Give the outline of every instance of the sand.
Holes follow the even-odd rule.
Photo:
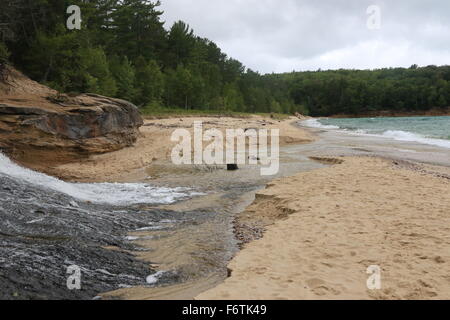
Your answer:
[[[335,165],[325,168],[274,181],[257,195],[255,202],[238,218],[244,221],[262,224],[267,228],[262,239],[250,243],[230,262],[231,277],[216,287],[199,295],[196,299],[400,299],[450,299],[450,180],[447,174],[437,174],[429,170],[418,170],[416,166],[377,158],[353,157],[326,161]],[[378,265],[381,269],[381,290],[369,290],[366,283],[369,276],[366,272],[370,265]]]
[[[424,166],[377,158],[353,157],[338,159],[315,159],[332,166],[327,168],[299,174],[271,182],[266,189],[258,193],[255,202],[237,217],[237,223],[265,231],[261,239],[248,243],[230,263],[231,276],[218,286],[199,295],[198,299],[450,299],[450,170],[435,166]],[[253,116],[248,118],[179,118],[147,121],[135,146],[115,152],[91,157],[85,161],[72,163],[53,168],[54,174],[68,180],[83,181],[136,181],[142,176],[142,171],[156,161],[170,161],[170,154],[174,144],[170,140],[171,133],[178,128],[192,129],[193,121],[203,121],[206,128],[281,128],[281,145],[312,142],[315,136],[292,125],[299,119],[291,118],[283,121]],[[381,269],[381,290],[368,290],[366,283],[369,276],[366,271],[370,265],[378,265]],[[126,298],[152,298],[143,288],[141,293]],[[199,287],[208,287],[207,283],[199,283]]]
[[[133,147],[127,148],[114,152],[92,156],[88,159],[58,166],[47,170],[48,173],[66,180],[85,182],[117,182],[139,180],[142,171],[156,161],[170,161],[171,152],[176,143],[170,140],[172,133],[177,129],[185,128],[192,132],[194,121],[202,121],[205,129],[216,128],[223,131],[227,129],[245,128],[271,129],[276,128],[280,129],[280,146],[299,143],[307,143],[313,141],[314,137],[306,131],[296,128],[293,124],[300,119],[292,117],[282,121],[260,116],[250,116],[245,118],[217,117],[196,117],[150,120],[146,120],[144,126],[140,128],[141,136]]]

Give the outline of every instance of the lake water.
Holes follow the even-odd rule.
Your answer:
[[[366,135],[379,136],[400,141],[408,141],[415,142],[447,148],[450,148],[450,116],[444,116],[440,117],[391,117],[369,118],[354,118],[334,119],[330,118],[312,119],[303,122],[303,125],[309,127],[343,131],[354,134],[361,135]]]

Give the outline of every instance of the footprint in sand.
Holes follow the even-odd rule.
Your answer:
[[[306,283],[309,289],[315,294],[319,296],[324,296],[331,293],[331,294],[336,295],[340,294],[340,291],[337,290],[329,286],[326,282],[321,279],[315,278],[313,278],[308,280],[307,279]]]

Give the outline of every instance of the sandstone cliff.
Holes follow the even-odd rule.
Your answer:
[[[16,70],[7,66],[3,71],[0,80],[0,150],[19,162],[30,167],[46,171],[45,167],[68,162],[92,155],[114,151],[132,145],[136,140],[139,134],[139,128],[144,123],[136,106],[126,101],[101,96],[93,94],[86,94],[75,96],[61,95],[49,88],[32,81]]]

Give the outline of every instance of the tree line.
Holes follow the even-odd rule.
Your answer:
[[[381,111],[408,112],[424,112],[434,108],[440,108],[444,109],[450,107],[450,66],[428,66],[419,68],[416,64],[408,68],[390,68],[374,70],[342,70],[306,72],[270,76],[277,81],[285,81],[289,83],[289,91],[295,103],[304,105],[315,116],[327,116],[339,114],[354,115],[376,114]]]
[[[129,100],[143,108],[176,108],[252,112],[300,113],[325,116],[338,113],[355,114],[379,110],[427,110],[433,107],[447,106],[450,102],[450,67],[416,67],[368,71],[348,70],[286,73],[262,75],[246,67],[240,62],[226,55],[213,41],[197,36],[187,23],[179,21],[166,29],[159,1],[139,0],[94,0],[90,1],[74,0],[5,0],[0,5],[0,63],[9,60],[18,68],[32,78],[60,91],[69,93],[90,92]],[[66,10],[69,5],[79,5],[82,13],[82,30],[67,30],[66,25],[67,16]]]

